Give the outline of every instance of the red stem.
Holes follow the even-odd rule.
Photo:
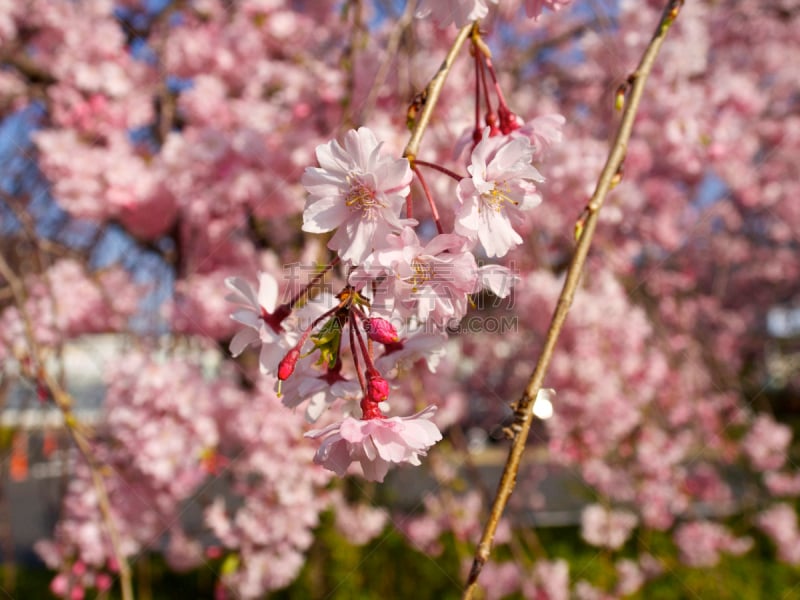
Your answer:
[[[355,326],[356,322],[355,315],[352,315],[350,322],[351,329],[355,329],[355,336],[357,337],[360,348],[365,361],[365,366],[368,373],[371,371],[377,371],[372,360],[372,357],[365,343],[360,330]]]
[[[351,312],[348,319],[351,353],[353,357],[353,360],[357,375],[364,397],[367,397],[368,393],[367,388],[366,381],[358,359],[355,340],[356,332],[356,327],[355,318],[352,312]]]
[[[439,217],[438,211],[429,188],[420,170],[415,166],[411,168],[417,176],[423,188],[423,190],[430,206],[433,219],[435,223],[439,234],[443,234],[444,230]]]
[[[480,71],[482,84],[484,92],[487,109],[486,120],[488,125],[493,129],[496,127],[497,117],[492,106],[489,94],[488,82],[486,80],[486,72],[483,61],[480,65],[481,66]]]
[[[480,51],[476,44],[473,41],[473,52],[475,60],[475,129],[473,135],[474,138],[480,135],[482,130],[480,123],[480,93],[481,89],[480,74],[481,67],[480,58]]]
[[[417,159],[415,159],[414,164],[431,168],[439,171],[449,176],[454,179],[459,183],[464,177],[440,165]]]
[[[499,105],[507,110],[509,110],[505,99],[497,79],[497,76],[490,58],[484,55],[485,64],[489,72],[492,79],[495,90],[498,97]]]

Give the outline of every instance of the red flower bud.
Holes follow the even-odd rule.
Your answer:
[[[396,328],[388,320],[378,317],[372,317],[364,320],[364,328],[369,338],[374,341],[384,344],[389,344],[397,342],[399,338]]]
[[[516,114],[505,106],[501,105],[498,110],[500,125],[500,129],[503,134],[507,134],[521,127],[520,119]]]
[[[300,350],[297,348],[292,348],[284,357],[280,362],[278,368],[278,379],[282,381],[286,380],[291,376],[300,357]]]
[[[367,374],[367,400],[374,403],[379,403],[385,401],[389,395],[389,383],[376,372],[372,374]]]

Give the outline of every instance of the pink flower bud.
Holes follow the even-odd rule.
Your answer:
[[[364,328],[369,338],[374,341],[384,344],[389,344],[397,342],[399,338],[396,328],[388,320],[378,317],[372,317],[364,320]]]
[[[300,350],[297,348],[293,348],[288,352],[280,362],[278,368],[278,376],[279,380],[283,381],[289,378],[294,371],[296,364],[300,357]]]
[[[50,589],[53,594],[57,596],[64,596],[68,593],[69,582],[66,574],[60,573],[51,581],[50,585]]]
[[[99,591],[104,592],[110,590],[112,586],[113,582],[110,576],[104,573],[101,573],[96,576],[95,585]]]
[[[376,372],[367,374],[367,390],[368,394],[367,398],[370,402],[377,403],[385,401],[389,395],[389,383]]]
[[[85,591],[82,586],[76,585],[71,589],[70,594],[70,600],[83,600],[85,596]]]

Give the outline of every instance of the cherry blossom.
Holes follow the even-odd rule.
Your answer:
[[[522,243],[522,239],[513,227],[522,220],[521,212],[532,209],[541,202],[541,197],[532,181],[544,181],[543,177],[530,163],[533,157],[534,149],[526,138],[489,137],[487,133],[473,151],[468,169],[470,176],[459,183],[457,191],[460,204],[456,215],[455,232],[471,239],[479,239],[488,257],[502,257],[512,248]]]
[[[534,568],[532,580],[525,587],[528,597],[550,600],[569,600],[569,564],[561,558],[555,560],[538,560]]]
[[[412,174],[407,160],[380,156],[381,145],[370,128],[363,127],[345,133],[343,147],[335,140],[317,147],[316,154],[320,167],[308,167],[301,180],[309,195],[303,217],[303,231],[321,233],[337,230],[327,246],[337,252],[343,260],[359,265],[377,247],[382,247],[388,234],[399,230],[410,221],[399,216],[409,189]]]
[[[426,455],[429,448],[443,438],[436,425],[430,421],[437,407],[430,406],[425,409],[409,417],[376,418],[365,420],[359,420],[349,417],[320,430],[312,430],[306,433],[306,437],[322,439],[322,443],[314,458],[315,462],[343,477],[352,462],[358,461],[367,480],[382,482],[391,464],[409,463],[413,465],[420,465],[419,457]]]
[[[770,417],[763,414],[757,417],[743,441],[743,449],[746,455],[755,467],[760,470],[774,470],[782,467],[786,459],[787,450],[791,441],[791,429],[787,426],[776,422]]]
[[[593,504],[583,509],[581,521],[581,535],[588,543],[613,549],[619,549],[630,536],[638,521],[634,514],[623,510],[607,509],[597,504]]]
[[[525,0],[525,9],[527,16],[536,19],[541,15],[545,7],[553,11],[557,11],[571,2],[571,0]]]
[[[710,567],[716,565],[720,559],[720,552],[727,552],[738,556],[746,552],[753,546],[753,540],[749,538],[736,538],[721,524],[700,521],[683,524],[675,531],[675,540],[681,554],[681,561],[692,567]]]
[[[468,249],[469,243],[465,238],[452,234],[442,234],[433,238],[427,245],[423,246],[412,228],[405,227],[399,235],[387,237],[386,248],[377,251],[368,268],[374,273],[385,272],[389,274],[386,292],[393,301],[395,309],[403,316],[416,316],[422,324],[429,321],[443,328],[452,322],[457,323],[466,313],[468,306],[468,295],[476,291],[478,284],[478,270],[474,256]]]
[[[431,15],[435,22],[441,27],[445,27],[454,22],[458,28],[478,19],[482,19],[488,14],[489,8],[486,0],[420,0],[416,13],[417,18],[423,18]],[[492,3],[497,4],[499,0],[487,0]]]
[[[268,273],[263,272],[259,274],[259,286],[257,294],[246,280],[236,277],[225,279],[225,285],[233,292],[225,299],[243,306],[230,315],[232,319],[246,327],[236,333],[230,343],[231,354],[235,357],[242,353],[247,346],[261,343],[259,365],[262,373],[274,373],[279,358],[282,353],[279,343],[282,330],[281,323],[287,314],[285,307],[277,307],[278,285],[274,277]]]
[[[758,525],[774,542],[777,547],[779,559],[794,566],[800,564],[800,531],[796,512],[791,505],[784,503],[777,503],[758,515]]]
[[[385,508],[332,490],[333,471],[312,463],[316,447],[302,436],[309,420],[324,428],[345,418],[362,442],[330,442],[330,456],[363,463],[375,478],[397,461],[366,460],[367,433],[403,417],[447,431],[495,432],[508,422],[508,403],[523,390],[548,326],[574,245],[574,228],[592,192],[619,119],[614,110],[664,4],[626,0],[615,4],[612,27],[595,27],[580,4],[562,0],[423,2],[416,9],[434,18],[414,20],[394,42],[400,24],[373,3],[254,1],[144,2],[137,0],[32,0],[0,3],[0,109],[4,127],[2,219],[4,254],[20,276],[27,298],[17,302],[6,284],[0,311],[1,379],[13,388],[43,390],[27,338],[29,326],[50,370],[84,403],[82,375],[70,366],[71,340],[101,332],[149,351],[112,358],[93,450],[108,490],[125,557],[159,551],[175,569],[221,558],[226,564],[216,582],[219,597],[255,598],[288,584],[300,573],[323,511],[333,510],[336,527],[358,545],[380,532]],[[497,537],[498,553],[521,561],[492,563],[486,596],[605,598],[652,593],[647,584],[669,572],[674,556],[698,569],[749,548],[749,527],[758,526],[773,542],[778,560],[800,563],[800,534],[792,499],[800,493],[800,476],[789,458],[791,431],[779,422],[800,383],[786,356],[800,275],[797,157],[800,146],[795,56],[799,31],[783,1],[768,9],[754,0],[684,3],[647,84],[618,183],[603,206],[592,251],[544,384],[558,388],[549,419],[535,421],[531,442],[542,462],[521,473],[513,498],[522,512],[542,508],[536,482],[557,467],[575,471],[597,499],[584,516],[585,540],[607,547],[602,577],[571,570],[556,548],[526,569],[511,527]],[[36,547],[54,573],[52,591],[66,597],[106,592],[118,578],[88,465],[69,452],[66,493],[53,537]],[[400,479],[433,475],[439,484],[405,529],[410,541],[433,555],[479,535],[480,496],[458,477],[464,457],[444,451],[420,468],[396,473]],[[399,156],[423,107],[434,104],[422,94],[461,26],[480,19],[449,73],[412,166]],[[614,555],[633,528],[662,531],[664,557],[641,554],[633,543]],[[202,488],[209,503],[196,533],[179,525],[178,514]],[[306,288],[328,257],[326,236],[301,236],[299,223],[305,201],[308,232],[329,233],[342,262]],[[425,428],[425,443],[397,442],[399,456],[421,460],[433,435]],[[474,330],[487,316],[515,323],[511,331]],[[436,267],[456,270],[453,281],[418,284]],[[430,420],[408,416],[432,398],[438,408]],[[466,166],[452,152],[459,144],[473,153]],[[769,416],[748,404],[757,389]],[[226,483],[224,497],[207,485],[216,476]],[[277,292],[284,289],[298,299],[281,307]],[[262,346],[258,364],[243,350]],[[734,533],[720,516],[736,513]],[[740,504],[739,483],[754,502]],[[519,173],[503,173],[500,156]],[[229,319],[231,292],[239,320]],[[275,284],[250,278],[268,272]],[[238,359],[217,352],[226,343]],[[323,446],[341,431],[321,435]],[[524,212],[539,203],[533,220]]]
[[[509,135],[513,136],[523,136],[529,139],[534,149],[532,156],[534,160],[542,160],[550,147],[561,142],[563,138],[563,130],[566,120],[564,116],[559,114],[546,114],[527,121]]]
[[[282,386],[282,402],[286,407],[294,408],[307,401],[305,415],[308,422],[313,423],[317,421],[326,409],[331,408],[334,403],[341,400],[343,404],[356,401],[361,391],[359,384],[355,379],[347,379],[338,371],[330,369],[323,372],[307,363],[300,363],[297,370]]]

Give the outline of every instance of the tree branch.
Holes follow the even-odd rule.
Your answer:
[[[532,406],[542,384],[553,354],[555,346],[573,300],[597,223],[600,209],[616,178],[625,156],[635,117],[642,95],[645,83],[670,26],[676,18],[683,0],[670,0],[667,4],[651,41],[645,51],[636,70],[629,78],[629,95],[616,136],[594,192],[586,208],[583,224],[577,231],[578,243],[568,269],[566,278],[551,321],[539,360],[515,411],[519,429],[510,449],[489,517],[481,537],[462,599],[471,599],[477,587],[477,580],[484,565],[488,560],[498,524],[514,487],[522,456],[533,419]]]
[[[25,306],[26,296],[23,282],[14,272],[6,260],[4,255],[0,252],[0,274],[8,282],[23,321],[25,336],[31,354],[32,368],[37,377],[42,381],[49,391],[55,404],[62,413],[66,428],[88,465],[103,521],[106,527],[114,557],[118,564],[123,600],[134,600],[130,568],[122,550],[118,531],[114,521],[107,489],[101,473],[101,467],[95,458],[87,432],[77,419],[72,410],[74,403],[70,395],[47,370],[44,365],[44,355],[35,337],[32,322]]]
[[[457,55],[473,28],[477,26],[477,22],[462,27],[447,54],[444,61],[425,89],[424,104],[420,113],[417,117],[410,139],[402,155],[413,162],[418,152],[420,143],[429,122],[445,81],[451,70]]]

